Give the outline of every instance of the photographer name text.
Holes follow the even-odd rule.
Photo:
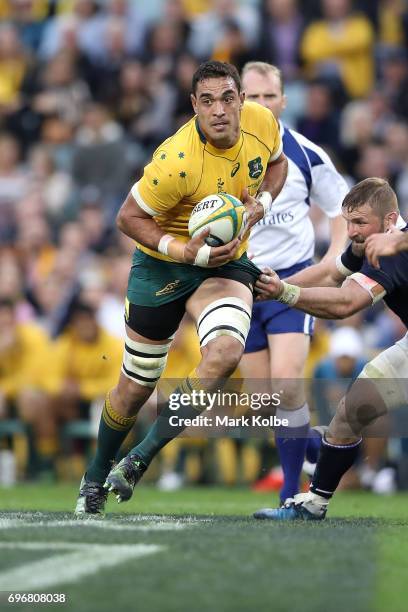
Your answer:
[[[217,416],[199,415],[193,418],[180,417],[177,415],[172,415],[169,419],[169,423],[171,427],[287,427],[289,423],[288,419],[280,419],[274,415],[266,416],[256,415],[233,417],[223,415]]]

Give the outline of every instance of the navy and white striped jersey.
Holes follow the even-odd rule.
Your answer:
[[[282,190],[272,205],[271,211],[251,229],[249,252],[254,255],[254,263],[259,267],[269,266],[276,270],[286,269],[313,257],[315,236],[313,225],[309,217],[311,200],[330,218],[341,214],[341,204],[349,189],[345,181],[335,168],[329,157],[322,149],[300,134],[280,123],[283,151],[288,159],[288,177]]]

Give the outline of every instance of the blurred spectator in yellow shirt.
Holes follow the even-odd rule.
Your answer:
[[[49,0],[0,0],[0,19],[12,19],[22,13],[29,15],[34,20],[42,20],[47,16]]]
[[[55,347],[56,373],[58,388],[57,417],[64,421],[76,418],[88,418],[91,403],[105,397],[107,393],[116,383],[122,360],[123,342],[107,333],[98,325],[94,308],[83,302],[77,301],[72,307],[66,331],[57,339]]]
[[[403,20],[402,22],[403,13],[406,8],[406,2],[403,0],[384,0],[379,3],[379,16],[379,31],[378,36],[380,44],[394,46],[402,46],[404,42]]]
[[[41,457],[41,462],[34,467],[48,467],[48,463],[54,456],[56,449],[56,440],[51,409],[51,395],[55,389],[53,379],[49,372],[53,359],[51,344],[47,336],[40,327],[32,323],[17,323],[15,307],[11,300],[0,299],[0,419],[18,417],[28,426],[33,435],[33,448],[34,454],[29,458],[32,463]],[[31,465],[32,470],[36,469]]]
[[[373,29],[368,18],[362,14],[352,13],[352,0],[322,0],[321,5],[323,16],[321,20],[314,21],[306,28],[301,41],[300,52],[305,65],[306,72],[309,77],[322,76],[332,79],[340,79],[350,97],[355,98],[367,95],[373,87],[374,69],[373,55],[374,33]]]
[[[7,22],[0,25],[0,111],[7,114],[16,110],[20,105],[20,88],[28,66],[28,57],[22,45],[16,28]]]

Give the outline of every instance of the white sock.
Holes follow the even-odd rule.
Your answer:
[[[288,422],[288,428],[299,428],[304,426],[310,423],[310,411],[307,402],[301,406],[293,410],[286,409],[278,407],[276,411],[276,417],[280,419],[286,419]]]

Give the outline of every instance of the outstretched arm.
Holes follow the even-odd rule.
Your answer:
[[[341,255],[337,255],[337,257],[323,258],[319,263],[309,267],[285,279],[289,283],[302,287],[338,287],[347,277],[361,269],[364,259],[364,250],[360,244],[352,243]]]
[[[258,293],[258,300],[267,299],[276,299],[291,306],[320,318],[333,319],[340,319],[348,317],[370,305],[385,293],[382,286],[361,274],[356,275],[356,280],[352,278],[346,279],[341,287],[337,288],[329,287],[301,288],[281,281],[276,273],[269,269],[265,269],[256,283],[256,289]]]
[[[316,264],[304,269],[289,277],[285,280],[289,283],[302,287],[337,287],[343,282],[346,277],[346,275],[340,272],[336,263],[336,257],[331,257],[331,258],[323,260]]]
[[[341,287],[337,288],[330,287],[330,288],[317,287],[300,289],[299,298],[295,305],[296,308],[318,317],[326,319],[342,319],[348,317],[372,304],[372,300],[369,294],[351,279],[347,279]]]

